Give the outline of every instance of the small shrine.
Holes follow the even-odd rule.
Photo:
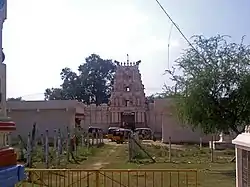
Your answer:
[[[9,142],[9,133],[10,133],[16,130],[16,126],[15,124],[10,118],[6,117],[0,117],[0,186],[8,187],[12,187],[20,181],[24,179],[25,177],[24,166],[20,165],[17,164],[17,155],[12,147],[10,147]]]
[[[250,126],[247,126],[244,133],[238,135],[232,142],[235,146],[236,164],[236,187],[250,187]]]
[[[230,148],[234,148],[234,145],[232,143],[232,138],[230,134],[224,134],[222,131],[219,135],[220,139],[217,141],[209,141],[209,147],[215,150],[222,150]]]

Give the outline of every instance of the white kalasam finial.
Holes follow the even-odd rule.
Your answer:
[[[249,132],[248,131],[248,126],[246,124],[245,129],[245,133]]]
[[[250,133],[250,125],[248,125],[247,128],[247,133]]]
[[[224,135],[222,131],[219,135],[220,139],[219,142],[223,142],[224,140],[223,134]]]
[[[247,126],[245,126],[245,133],[247,133]]]
[[[250,125],[246,125],[245,128],[245,133],[250,133]]]

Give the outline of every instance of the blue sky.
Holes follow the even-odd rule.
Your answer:
[[[57,87],[61,84],[60,75],[61,69],[66,66],[76,70],[79,64],[83,62],[85,58],[92,53],[97,53],[103,58],[109,58],[125,62],[127,52],[132,61],[142,60],[140,68],[147,95],[152,93],[161,91],[163,84],[169,82],[168,77],[163,75],[164,71],[167,67],[168,56],[167,49],[169,33],[171,24],[154,0],[8,0],[8,17],[4,24],[3,31],[3,46],[6,57],[5,62],[7,66],[7,97],[16,97],[21,96],[25,99],[30,100],[43,99],[43,91],[49,87]],[[202,34],[206,36],[213,36],[219,34],[231,35],[233,40],[239,42],[242,35],[247,35],[246,42],[250,44],[250,27],[249,23],[250,13],[250,0],[159,0],[167,11],[188,38],[196,34]],[[187,45],[177,30],[173,28],[170,43],[170,62],[173,63]]]

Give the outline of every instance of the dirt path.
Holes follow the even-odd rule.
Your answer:
[[[101,169],[106,165],[110,164],[119,154],[120,153],[119,149],[120,149],[122,145],[120,144],[119,144],[108,142],[109,143],[105,143],[108,145],[106,149],[102,150],[102,151],[97,153],[95,156],[90,158],[87,165],[84,165],[84,168],[91,169]]]

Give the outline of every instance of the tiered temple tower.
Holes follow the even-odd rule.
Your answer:
[[[117,62],[117,70],[115,76],[113,89],[110,100],[110,117],[111,115],[110,124],[112,126],[117,126],[129,128],[133,129],[137,127],[146,127],[146,105],[145,100],[144,85],[142,84],[141,75],[139,71],[139,65],[141,61],[133,62],[129,62],[129,58],[126,63]]]

